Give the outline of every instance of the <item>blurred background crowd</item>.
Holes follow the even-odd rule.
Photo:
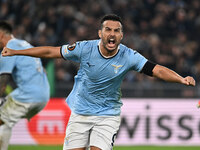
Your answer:
[[[71,44],[77,41],[94,39],[99,38],[97,34],[100,23],[100,18],[107,13],[114,13],[122,17],[124,28],[124,40],[121,42],[131,48],[136,50],[150,60],[174,70],[182,76],[192,75],[197,82],[197,86],[188,88],[184,86],[176,84],[172,84],[138,73],[132,71],[127,74],[122,85],[122,92],[125,97],[197,97],[200,95],[198,82],[200,81],[200,29],[200,0],[31,0],[27,1],[21,0],[0,0],[0,20],[6,20],[12,24],[14,28],[14,33],[15,37],[27,40],[34,46],[60,46],[64,44]],[[73,78],[77,71],[79,65],[75,63],[61,59],[47,60],[43,59],[43,63],[46,68],[50,62],[53,68],[47,73],[54,74],[52,81],[53,96],[60,97],[65,97],[72,88]]]

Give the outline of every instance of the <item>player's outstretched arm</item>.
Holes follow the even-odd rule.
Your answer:
[[[60,47],[42,46],[44,47],[35,47],[23,50],[16,50],[10,49],[6,47],[5,46],[2,52],[2,56],[6,56],[23,55],[36,57],[47,58],[58,58],[62,57],[60,53]]]
[[[153,76],[164,80],[168,82],[173,82],[182,83],[180,84],[195,86],[196,83],[195,82],[194,78],[190,76],[185,77],[185,78],[180,76],[180,75],[175,72],[172,70],[160,65],[156,65],[153,70]]]

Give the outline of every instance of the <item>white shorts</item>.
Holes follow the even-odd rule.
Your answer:
[[[38,113],[40,111],[46,106],[47,102],[35,103],[22,103],[17,101],[13,99],[9,96],[7,96],[6,99],[7,99],[5,103],[4,103],[0,109],[0,119],[7,125],[12,128],[21,118],[27,118],[28,120]]]
[[[81,148],[85,147],[89,148],[90,146],[94,146],[99,148],[103,150],[112,150],[112,149],[117,132],[119,130],[120,122],[121,121],[120,116],[85,116],[72,113],[71,114],[66,130],[66,136],[64,142],[63,150],[67,150],[77,148]]]

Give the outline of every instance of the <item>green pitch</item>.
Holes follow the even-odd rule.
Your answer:
[[[115,150],[200,150],[200,146],[172,146],[174,147],[170,146],[116,146],[112,149]],[[11,145],[8,150],[62,150],[62,146],[34,146],[36,145],[29,146],[31,145],[25,146],[18,145],[14,146],[16,145]]]

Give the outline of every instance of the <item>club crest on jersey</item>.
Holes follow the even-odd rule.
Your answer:
[[[119,68],[123,66],[124,65],[112,65],[114,68],[114,72],[117,73],[118,73]]]
[[[67,46],[67,49],[71,51],[75,49],[76,45],[76,43],[74,43],[72,44]]]

